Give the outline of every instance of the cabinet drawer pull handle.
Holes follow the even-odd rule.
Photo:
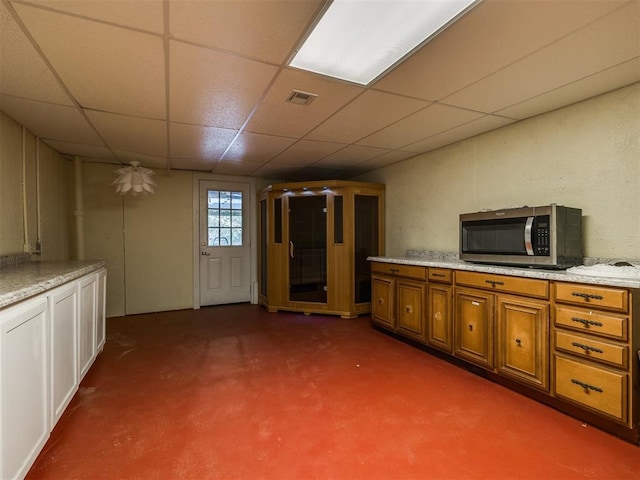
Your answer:
[[[430,274],[434,277],[439,277],[444,278],[445,276],[444,274],[434,273]]]
[[[584,299],[584,300],[588,302],[592,299],[597,300],[603,300],[604,297],[601,295],[584,293],[582,292],[572,292],[572,296],[580,297]]]
[[[485,280],[485,282],[493,286],[491,287],[495,287],[497,285],[504,285],[504,282],[500,281],[489,280]]]
[[[603,326],[603,323],[596,321],[585,319],[584,319],[577,317],[572,317],[571,320],[575,322],[581,323],[586,327],[594,326],[601,327]]]
[[[392,274],[398,273],[399,271],[399,269],[397,269],[391,268],[390,271]]]
[[[604,351],[598,348],[582,344],[578,342],[572,342],[571,345],[582,349],[587,353],[592,352],[600,353],[604,353]]]
[[[588,392],[590,390],[601,393],[604,391],[601,388],[588,384],[576,379],[571,379],[571,383],[578,385]]]

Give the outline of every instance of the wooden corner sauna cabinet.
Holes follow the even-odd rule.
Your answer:
[[[264,189],[259,196],[259,229],[260,239],[259,262],[259,301],[270,313],[281,310],[339,315],[345,319],[371,312],[371,269],[366,257],[384,254],[384,185],[333,180],[329,181],[275,184]]]

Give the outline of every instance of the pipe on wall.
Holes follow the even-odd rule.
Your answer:
[[[27,197],[28,199],[27,184],[27,170],[26,147],[26,128],[22,125],[22,186],[23,232],[23,252],[27,253],[31,253],[31,247],[29,242],[28,221],[28,204]]]
[[[76,236],[77,250],[76,254],[78,260],[85,260],[84,229],[84,216],[83,201],[82,178],[82,160],[78,157],[74,157],[74,169],[75,191],[75,209],[74,213],[76,222]]]

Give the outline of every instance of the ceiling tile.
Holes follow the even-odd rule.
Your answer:
[[[214,126],[225,128],[237,129],[241,127],[256,103],[263,94],[277,71],[276,67],[262,63],[178,42],[172,41],[170,54],[171,118],[174,122]]]
[[[175,39],[234,52],[256,59],[281,64],[292,51],[297,42],[323,2],[322,0],[293,1],[183,1],[170,3],[170,32]]]
[[[118,163],[110,149],[104,146],[100,146],[66,142],[57,140],[45,139],[44,142],[46,143],[52,148],[62,154],[77,156],[93,159],[98,159],[102,161],[114,162]]]
[[[207,127],[172,123],[170,127],[171,147],[171,158],[182,158],[219,160],[237,134],[238,130],[225,129],[214,127]]]
[[[255,162],[262,164],[267,162],[274,157],[283,151],[296,141],[292,138],[254,134],[245,132],[239,135],[224,156],[223,160],[226,162],[236,162],[240,161]]]
[[[270,163],[290,165],[307,165],[315,162],[347,146],[344,144],[306,140],[300,140],[272,159]]]
[[[139,163],[146,168],[161,169],[168,169],[168,158],[144,154],[140,153],[121,150],[114,150],[114,153],[119,161],[123,164],[128,164],[133,161],[141,162]]]
[[[0,108],[17,122],[28,127],[34,134],[45,139],[51,139],[77,143],[87,143],[91,145],[101,145],[103,142],[77,108],[3,95],[0,98]]]
[[[320,160],[313,165],[315,166],[340,168],[357,165],[389,152],[387,149],[354,145],[350,145]]]
[[[359,165],[366,168],[371,169],[379,168],[391,165],[410,158],[415,156],[417,154],[414,152],[410,152],[398,150],[394,150],[374,158],[363,163]]]
[[[245,175],[249,176],[254,174],[262,165],[262,163],[245,161],[240,162],[231,160],[222,160],[216,164],[212,173],[228,175]]]
[[[295,172],[300,170],[300,166],[294,166],[269,163],[267,163],[269,164],[262,165],[254,174],[260,177],[267,178],[285,178],[291,175]]]
[[[402,149],[407,145],[412,144],[425,138],[468,122],[483,116],[483,114],[463,109],[440,104],[432,104],[432,105],[358,142],[358,144],[393,149]],[[405,149],[418,152],[420,150]]]
[[[213,170],[218,160],[211,160],[191,158],[171,158],[171,170],[187,170],[209,172]]]
[[[162,120],[154,120],[87,110],[85,113],[93,125],[111,148],[155,156],[167,157],[167,141],[166,122]]]
[[[291,69],[284,69],[279,75],[266,96],[261,102],[247,126],[247,130],[252,132],[302,137],[337,110],[364,91],[361,87],[337,81],[318,75]],[[294,89],[301,91],[318,95],[309,105],[301,105],[290,103],[286,101]]]
[[[429,100],[439,100],[456,91],[529,54],[622,5],[626,1],[581,1],[567,0],[545,1],[520,1],[484,0],[470,12],[437,36],[399,66],[375,84],[374,88]]]
[[[468,138],[502,127],[515,122],[513,119],[491,115],[487,115],[464,124],[410,145],[404,148],[417,152],[426,152]]]
[[[54,103],[75,106],[72,101],[29,40],[2,3],[0,3],[0,57],[2,61],[0,72],[0,93]]]
[[[615,12],[571,35],[446,98],[446,103],[491,113],[505,108],[580,79],[594,72],[601,71],[640,55],[640,2],[633,2],[626,7]]]
[[[427,106],[428,102],[376,91],[369,89],[306,136],[309,139],[349,143],[353,143]]]
[[[640,81],[640,57],[615,66],[566,85],[529,99],[495,113],[512,118],[523,119],[584,100],[600,94]]]
[[[164,30],[163,0],[110,0],[106,1],[92,0],[29,0],[29,3],[50,9],[68,13],[79,16],[152,32],[162,34]]]
[[[157,118],[165,118],[164,57],[162,37],[146,34],[15,3],[15,8],[45,54],[74,97],[83,107],[112,112]]]

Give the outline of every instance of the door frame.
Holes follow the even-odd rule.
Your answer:
[[[250,244],[250,303],[258,304],[257,255],[257,198],[256,194],[257,184],[256,178],[252,177],[219,175],[204,173],[193,173],[193,234],[192,238],[193,256],[193,309],[200,309],[200,227],[200,181],[211,181],[223,183],[242,183],[249,184],[250,196],[246,205],[247,211],[247,237]]]

